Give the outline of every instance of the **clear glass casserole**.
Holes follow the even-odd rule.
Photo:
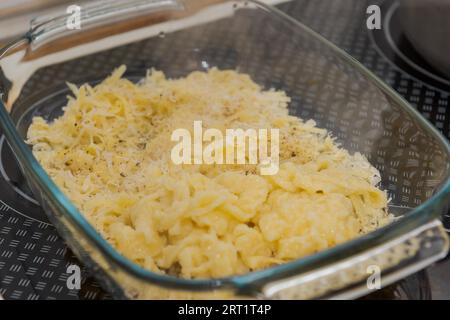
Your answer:
[[[87,265],[106,288],[117,298],[167,298],[188,297],[211,298],[228,297],[289,298],[351,298],[361,296],[369,290],[365,282],[375,266],[382,271],[382,285],[387,285],[428,265],[448,254],[449,240],[438,218],[447,208],[450,192],[450,150],[448,142],[419,114],[392,90],[356,61],[322,37],[280,11],[256,1],[182,0],[134,0],[130,1],[105,1],[83,6],[81,13],[81,29],[67,29],[68,14],[34,20],[27,34],[0,50],[1,128],[34,194],[59,232],[83,263]],[[24,140],[33,116],[40,116],[50,120],[60,115],[67,100],[66,80],[78,84],[88,82],[95,83],[121,64],[128,65],[127,77],[138,79],[151,67],[162,70],[170,77],[183,76],[192,71],[217,67],[221,69],[234,69],[250,74],[255,81],[267,88],[283,89],[291,97],[290,112],[304,119],[314,119],[318,125],[331,131],[341,144],[350,151],[363,153],[380,172],[382,179],[381,188],[388,190],[391,199],[390,211],[399,217],[395,222],[374,232],[322,252],[286,264],[247,274],[219,279],[183,279],[154,273],[144,269],[123,257],[100,236],[49,177],[34,157]],[[39,90],[30,91],[28,84],[33,82]]]

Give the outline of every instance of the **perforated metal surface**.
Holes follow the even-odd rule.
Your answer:
[[[77,262],[71,255],[53,227],[45,223],[46,219],[39,209],[30,204],[24,204],[25,199],[11,190],[11,185],[4,180],[0,181],[0,293],[7,299],[103,298],[108,296],[84,273],[82,278],[83,284],[81,291],[66,289],[67,265]],[[354,0],[301,0],[279,5],[281,9],[322,34],[362,62],[406,98],[439,129],[450,138],[450,112],[447,107],[449,93],[434,90],[412,79],[402,71],[398,70],[376,51],[365,26],[365,12],[367,5],[364,1]],[[184,45],[188,42],[182,40],[183,50],[174,46],[181,34],[167,36],[174,37],[172,41],[162,41],[155,51],[155,42],[143,41],[65,63],[45,68],[37,72],[24,88],[24,95],[42,90],[62,81],[76,81],[90,76],[101,77],[123,62],[138,70],[144,70],[149,67],[165,70],[170,76],[177,76],[175,65],[161,65],[160,61],[180,60],[178,55],[184,55],[188,50],[191,54],[208,55],[208,61],[218,61],[222,68],[232,66],[236,58],[236,52],[228,52],[224,55],[218,51],[198,52]],[[415,297],[428,297],[430,292],[423,288],[423,274],[409,278],[407,285],[388,289],[390,296]],[[308,99],[312,98],[307,96],[301,101],[294,99],[293,105],[302,103],[301,116],[305,118],[314,118],[321,124],[320,111],[308,106]],[[413,205],[422,200],[414,195],[421,194],[420,190],[409,189],[399,192],[399,203]],[[382,106],[376,108],[372,105],[362,105],[360,111],[366,115],[368,128],[374,124],[368,119],[380,117]],[[293,59],[300,59],[304,65],[312,65],[316,77],[319,66],[310,64],[307,56],[297,56],[293,45],[278,49],[292,52]],[[366,145],[350,145],[346,147],[361,150],[370,145],[373,141],[368,140]],[[260,67],[257,54],[253,63],[245,67],[249,70]],[[275,77],[269,85],[277,87],[284,87],[282,82]],[[349,132],[339,132],[340,122],[335,122],[335,133],[338,137]],[[189,35],[200,41],[204,38],[201,33],[190,32]],[[235,41],[224,31],[224,36],[216,41]],[[379,154],[370,155],[372,163],[383,156]],[[360,95],[364,89],[356,86],[353,90]],[[190,67],[193,71],[202,67],[193,63]],[[397,125],[403,119],[393,119],[386,122],[395,121]],[[191,60],[186,57],[185,62],[198,61],[197,57]],[[172,55],[164,59],[159,59],[159,55]],[[319,94],[318,87],[317,91],[311,90],[311,95]],[[339,117],[339,121],[351,121],[343,117]],[[392,188],[387,181],[386,189]],[[264,54],[265,50],[259,50],[260,54]],[[412,132],[415,128],[405,128]],[[418,184],[417,188],[427,187]],[[293,76],[297,70],[291,70]],[[322,103],[330,103],[325,99]],[[294,84],[301,86],[301,82]]]

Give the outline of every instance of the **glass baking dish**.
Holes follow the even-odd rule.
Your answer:
[[[210,298],[237,297],[291,299],[332,298],[356,298],[370,291],[367,280],[375,269],[381,271],[381,285],[385,286],[425,267],[447,255],[449,244],[448,237],[439,219],[447,208],[450,191],[450,150],[447,140],[396,93],[355,60],[313,31],[276,9],[257,1],[179,0],[97,1],[82,7],[80,29],[68,28],[67,21],[74,17],[67,13],[33,20],[28,33],[0,50],[1,128],[34,194],[61,235],[83,263],[87,266],[109,292],[116,298]],[[183,76],[192,71],[217,67],[221,69],[234,69],[250,74],[255,81],[267,88],[283,89],[291,98],[290,113],[306,119],[314,119],[320,127],[328,129],[346,149],[363,153],[381,172],[381,187],[387,190],[391,199],[389,210],[398,217],[395,222],[376,231],[319,253],[278,266],[242,275],[218,279],[183,279],[146,270],[123,257],[104,239],[99,235],[49,177],[34,157],[29,146],[24,142],[32,117],[39,115],[50,120],[60,115],[69,93],[65,81],[80,84],[85,82],[96,83],[122,63],[128,66],[127,78],[138,79],[150,68],[160,69],[171,77]]]

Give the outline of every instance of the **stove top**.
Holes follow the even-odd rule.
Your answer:
[[[364,2],[360,0],[298,0],[277,5],[279,8],[320,33],[356,58],[401,94],[446,136],[450,139],[450,81],[427,64],[415,51],[404,36],[395,14],[399,4],[394,0]],[[59,236],[32,195],[19,171],[18,165],[3,136],[0,140],[0,293],[6,299],[108,299],[109,295],[101,289],[89,273],[76,259]],[[363,299],[450,299],[450,285],[447,280],[450,276],[450,258],[438,264],[368,296]],[[382,10],[383,26],[381,30],[369,31],[366,27],[366,9],[368,5],[378,3]],[[67,271],[69,266],[75,264],[80,266],[82,271],[81,290],[68,289],[66,282],[69,275]],[[49,67],[40,71],[39,81],[31,81],[26,90],[38,90],[46,86],[46,82],[54,76],[56,69]],[[127,48],[117,48],[105,53],[99,53],[103,59],[114,61],[114,55],[124,55],[136,48],[128,46]],[[71,73],[73,68],[60,66],[60,73]],[[445,217],[444,224],[450,232],[450,217]],[[95,55],[88,59],[84,59],[84,63],[95,63]]]

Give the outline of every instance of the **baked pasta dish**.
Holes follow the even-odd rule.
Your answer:
[[[380,181],[379,172],[359,153],[352,154],[342,148],[325,129],[318,128],[313,120],[303,120],[288,113],[289,98],[284,91],[267,90],[255,83],[248,75],[229,70],[210,69],[206,72],[193,72],[182,78],[168,79],[162,71],[150,70],[144,79],[136,83],[122,77],[126,69],[123,65],[96,86],[85,84],[79,87],[69,84],[73,93],[64,109],[63,115],[50,122],[36,116],[28,132],[28,140],[35,156],[53,180],[104,238],[123,255],[143,267],[155,272],[187,278],[214,278],[240,274],[285,263],[334,246],[369,232],[390,222],[392,218],[387,211],[387,194],[377,186]],[[275,175],[261,175],[258,170],[259,164],[175,164],[171,159],[171,151],[175,144],[170,137],[173,131],[180,128],[192,131],[194,121],[202,120],[203,129],[215,128],[223,132],[228,128],[279,129],[279,169]]]

